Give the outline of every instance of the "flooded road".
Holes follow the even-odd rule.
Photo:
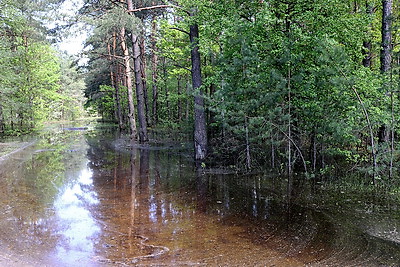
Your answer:
[[[262,175],[243,176],[195,170],[189,156],[186,143],[153,146],[131,149],[126,139],[117,136],[113,129],[66,128],[42,134],[35,143],[28,143],[24,148],[2,158],[0,162],[0,266],[281,266],[400,266],[400,239],[397,231],[400,226],[398,212],[377,210],[362,203],[355,203],[351,209],[333,205],[330,209],[315,204],[315,193],[288,191],[284,179]],[[297,195],[310,199],[310,203],[296,202]]]

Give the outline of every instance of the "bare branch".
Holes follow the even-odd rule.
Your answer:
[[[181,65],[176,62],[172,57],[168,56],[168,54],[162,54],[162,56],[163,56],[168,59],[169,59],[173,62],[173,66],[183,69],[189,72],[193,72],[192,71],[191,69]]]
[[[94,55],[97,55],[97,58],[107,58],[109,61],[111,58],[118,59],[124,59],[124,57],[122,56],[114,55],[107,53],[109,54],[104,53],[90,52]]]
[[[172,29],[177,30],[184,33],[188,35],[190,35],[190,33],[182,29],[174,27],[169,28]]]
[[[301,150],[297,145],[293,139],[286,133],[279,128],[277,124],[271,123],[271,125],[272,125],[286,137],[294,146],[298,152],[303,163],[303,166],[306,173],[307,173],[307,165],[305,159]]]
[[[154,9],[165,8],[181,8],[181,7],[174,5],[155,5],[157,6],[153,6],[147,7],[139,8],[131,10],[127,10],[127,12],[131,13],[135,12],[139,12],[141,11]]]
[[[120,59],[124,59],[124,57],[110,54],[99,54],[100,56],[112,58]]]
[[[181,68],[188,71],[188,72],[192,72],[192,70],[186,67],[182,66],[178,64],[174,64],[175,67]]]

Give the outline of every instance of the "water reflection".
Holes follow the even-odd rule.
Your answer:
[[[82,170],[76,182],[65,187],[60,195],[56,200],[54,204],[56,215],[58,217],[60,230],[58,234],[60,237],[56,247],[56,256],[58,264],[77,264],[82,262],[82,260],[87,261],[88,257],[94,257],[94,243],[101,230],[98,224],[93,217],[88,207],[98,204],[97,194],[91,190],[93,190],[92,172],[87,168]]]
[[[82,133],[67,145],[36,147],[24,157],[28,160],[17,168],[7,167],[15,172],[0,171],[0,190],[3,195],[0,199],[3,209],[0,213],[0,248],[5,244],[19,253],[39,260],[34,266],[101,266],[145,265],[164,266],[201,265],[218,266],[223,265],[302,266],[306,264],[317,265],[344,265],[351,260],[352,265],[364,263],[394,266],[400,251],[395,245],[372,239],[356,228],[348,218],[338,213],[318,210],[296,203],[296,190],[289,190],[285,181],[261,175],[247,176],[205,173],[201,168],[196,170],[184,152],[172,149],[156,150],[130,147],[125,140],[108,129],[104,131]],[[379,237],[385,232],[386,228],[367,228]],[[292,189],[301,187],[293,185]]]

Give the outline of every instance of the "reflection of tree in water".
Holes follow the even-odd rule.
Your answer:
[[[102,194],[99,198],[105,208],[97,215],[104,220],[107,225],[119,233],[117,242],[114,231],[113,240],[105,238],[105,243],[115,243],[115,247],[122,245],[128,250],[124,253],[132,258],[140,257],[152,254],[156,248],[143,241],[156,236],[163,227],[177,227],[173,231],[181,232],[179,224],[175,226],[173,222],[188,220],[192,220],[193,212],[222,218],[221,223],[233,223],[244,226],[254,225],[253,238],[262,241],[256,235],[269,236],[256,227],[259,222],[278,219],[284,225],[288,226],[285,205],[276,202],[261,177],[251,176],[240,177],[232,175],[219,175],[205,174],[200,168],[196,173],[191,162],[184,160],[182,156],[173,154],[168,151],[157,151],[145,149],[137,149],[127,150],[115,149],[109,141],[94,139],[90,141],[91,147],[88,153],[94,173],[94,183],[97,191]],[[110,257],[116,259],[123,254],[115,252]],[[271,192],[277,189],[271,187]]]
[[[343,234],[339,234],[329,218],[321,212],[296,204],[295,199],[300,192],[288,189],[287,183],[278,183],[283,180],[259,175],[234,175],[205,173],[202,169],[195,170],[193,163],[174,151],[143,149],[134,149],[117,147],[105,138],[97,139],[93,136],[88,154],[94,174],[93,181],[101,203],[95,213],[98,220],[103,222],[103,237],[97,249],[104,252],[108,259],[118,262],[126,262],[146,259],[159,253],[164,253],[166,248],[155,246],[163,244],[172,250],[166,257],[170,257],[174,247],[191,247],[188,255],[207,248],[207,242],[214,240],[216,248],[223,249],[225,242],[251,242],[256,246],[262,246],[281,253],[286,256],[300,258],[305,255],[303,260],[322,259],[336,248],[336,242],[342,242]],[[225,229],[239,229],[239,232],[231,234]],[[298,184],[290,188],[301,188]],[[361,241],[360,247],[365,247]]]
[[[150,150],[123,150],[119,148],[113,148],[111,142],[101,141],[96,140],[96,136],[92,136],[88,142],[91,146],[87,153],[90,160],[90,166],[93,171],[93,181],[95,189],[98,193],[101,204],[96,215],[97,219],[103,221],[103,225],[106,226],[105,235],[102,242],[107,245],[107,251],[109,258],[118,261],[118,260],[148,256],[160,248],[147,243],[147,235],[158,227],[152,225],[152,218],[154,219],[153,209],[156,205],[156,214],[163,214],[160,203],[165,206],[165,201],[159,200],[155,191],[155,187],[159,186],[161,174],[159,168],[150,168]],[[150,183],[150,169],[156,169],[154,177],[157,177]]]
[[[81,170],[85,155],[85,145],[82,137],[82,133],[72,132],[52,132],[48,133],[44,133],[39,137],[39,141],[32,147],[25,151],[21,151],[20,155],[16,155],[17,159],[12,159],[2,162],[1,169],[9,171],[1,173],[2,181],[6,183],[2,188],[12,188],[12,192],[8,192],[9,196],[10,205],[24,207],[23,200],[30,208],[27,210],[23,209],[17,217],[24,217],[24,220],[34,222],[36,218],[48,217],[46,213],[49,207],[53,202],[63,185],[76,177],[77,173]],[[70,145],[75,142],[75,146],[81,148],[78,150]],[[13,211],[18,214],[18,208]]]
[[[34,259],[35,252],[39,255],[41,250],[49,247],[54,248],[59,237],[53,233],[57,223],[53,207],[55,200],[66,184],[72,183],[76,180],[86,161],[85,157],[86,147],[82,132],[70,131],[66,132],[60,131],[42,132],[37,138],[39,140],[32,146],[15,154],[9,159],[1,163],[0,183],[2,189],[0,201],[5,210],[2,215],[0,228],[6,230],[1,235],[2,243],[21,251],[29,251]]]

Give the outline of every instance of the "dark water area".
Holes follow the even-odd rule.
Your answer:
[[[218,170],[196,170],[190,156],[190,144],[184,142],[154,143],[150,146],[132,147],[127,138],[118,135],[111,127],[71,126],[44,132],[30,145],[0,160],[0,266],[362,266],[400,266],[400,218],[396,208],[379,208],[372,202],[362,202],[353,200],[336,202],[330,198],[321,196],[318,190],[295,180],[288,184],[286,179],[266,174],[248,175],[225,174]],[[330,203],[321,203],[320,199],[329,199]]]

